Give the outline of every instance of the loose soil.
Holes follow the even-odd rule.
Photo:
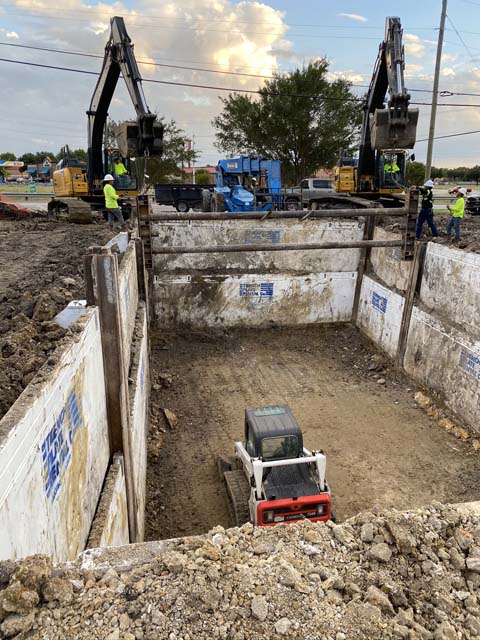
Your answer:
[[[91,245],[104,245],[113,235],[103,224],[79,225],[35,220],[10,222],[0,221],[0,327],[0,419],[4,415],[28,383],[54,350],[59,339],[65,334],[65,330],[51,320],[73,299],[83,299],[85,295],[83,276],[83,256]]]
[[[152,345],[152,391],[147,490],[146,537],[151,540],[203,533],[215,525],[230,526],[224,489],[216,468],[217,455],[232,455],[235,441],[243,438],[244,408],[284,403],[290,406],[304,433],[305,446],[310,449],[324,448],[327,456],[327,477],[333,491],[333,505],[339,521],[374,507],[406,509],[425,504],[434,499],[454,503],[479,499],[480,473],[477,454],[469,443],[462,442],[443,430],[417,406],[414,400],[415,391],[408,379],[398,372],[350,325],[301,329],[157,336]],[[168,421],[163,417],[165,408],[175,415]]]

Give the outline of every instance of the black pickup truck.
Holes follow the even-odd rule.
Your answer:
[[[178,212],[187,213],[191,207],[201,209],[202,205],[202,193],[205,189],[213,191],[213,185],[179,184],[155,184],[155,200],[157,204],[166,205],[173,205]]]

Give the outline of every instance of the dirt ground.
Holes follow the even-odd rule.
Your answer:
[[[415,389],[404,376],[392,368],[352,326],[303,329],[233,332],[226,334],[189,334],[157,338],[152,344],[152,418],[149,442],[147,513],[146,539],[156,539],[203,533],[215,525],[229,526],[225,494],[216,469],[216,456],[233,454],[234,440],[242,439],[244,408],[281,403],[288,403],[302,428],[307,448],[323,448],[327,456],[327,478],[332,488],[334,508],[339,521],[375,506],[406,509],[436,500],[448,502],[460,502],[479,499],[480,459],[470,446],[444,431],[415,404]],[[173,412],[179,422],[171,428],[164,418],[163,407]]]
[[[89,245],[104,245],[113,235],[105,226],[98,224],[84,225],[33,220],[0,222],[0,420],[38,370],[54,350],[58,340],[66,332],[52,321],[53,317],[73,299],[82,299],[85,295],[83,279],[83,257]]]

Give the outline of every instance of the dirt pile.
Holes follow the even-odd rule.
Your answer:
[[[0,386],[0,419],[4,415],[41,366],[47,361],[65,331],[52,321],[55,315],[74,299],[84,298],[83,257],[89,246],[103,244],[111,238],[111,232],[99,225],[80,226],[31,220],[20,222],[0,222],[0,256],[2,267],[0,278]]]
[[[480,215],[472,216],[467,213],[461,222],[461,237],[459,243],[455,247],[474,253],[480,253]],[[434,219],[442,240],[448,242],[446,235],[447,231],[447,227],[451,217],[449,213],[435,213]],[[401,233],[401,224],[398,219],[390,218],[385,218],[377,221],[378,226],[382,226],[387,230],[396,233]],[[423,229],[423,239],[427,239],[431,238],[431,233],[426,222]],[[452,231],[452,241],[454,237],[454,233]]]
[[[132,548],[130,569],[104,568],[57,568],[54,572],[46,558],[37,556],[17,564],[5,563],[0,572],[3,589],[0,593],[0,628],[3,638],[143,640],[152,639],[184,640],[222,638],[236,640],[257,640],[288,637],[313,640],[382,639],[395,638],[445,640],[480,636],[480,609],[477,592],[480,585],[480,517],[437,503],[427,508],[405,513],[387,511],[379,514],[363,513],[341,525],[305,523],[261,529],[246,525],[240,529],[215,528],[205,536],[169,541],[158,554],[141,565],[142,545]]]

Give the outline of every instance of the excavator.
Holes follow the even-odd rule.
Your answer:
[[[400,17],[386,17],[385,38],[380,45],[371,81],[365,98],[363,119],[358,158],[350,157],[341,152],[334,173],[335,194],[312,199],[309,208],[329,208],[336,206],[358,208],[369,206],[369,202],[373,201],[389,207],[404,206],[405,178],[407,159],[407,149],[412,149],[415,144],[419,110],[409,107],[410,96],[405,87],[404,78],[405,61]],[[388,92],[388,101],[385,107],[385,100]]]
[[[130,159],[144,157],[143,167],[145,172],[149,157],[161,156],[163,148],[163,126],[149,109],[143,92],[142,81],[133,50],[133,44],[127,32],[123,18],[117,16],[112,18],[110,36],[106,46],[102,69],[95,88],[88,112],[88,163],[83,162],[71,156],[68,147],[63,148],[61,158],[53,175],[54,196],[48,206],[49,215],[68,211],[68,219],[73,222],[86,223],[92,220],[92,209],[99,210],[104,208],[103,178],[109,172],[115,177],[115,186],[119,195],[123,213],[128,217],[131,207],[131,201],[144,187],[144,176],[138,175],[138,163]],[[108,149],[104,143],[108,111],[120,74],[122,74],[137,115],[136,121],[124,122],[117,126],[114,132],[118,149]],[[115,159],[121,160],[123,167],[127,169],[127,175],[116,175],[115,168]]]

